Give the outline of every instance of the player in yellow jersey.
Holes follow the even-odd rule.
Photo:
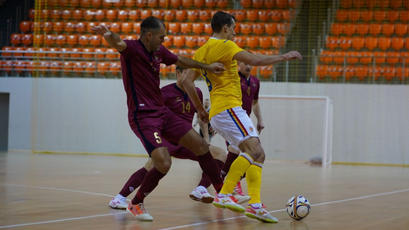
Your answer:
[[[257,131],[248,115],[242,108],[242,95],[241,91],[240,78],[238,74],[237,60],[253,66],[258,66],[271,65],[279,62],[297,59],[301,60],[302,56],[297,51],[293,51],[280,55],[265,55],[253,54],[242,49],[235,44],[232,40],[235,34],[235,18],[230,14],[220,11],[212,17],[211,24],[213,32],[213,36],[201,47],[196,52],[193,59],[199,61],[206,63],[219,62],[223,64],[226,70],[222,74],[218,75],[210,73],[204,70],[188,70],[184,77],[183,83],[184,87],[196,108],[200,119],[206,121],[210,118],[210,123],[217,133],[221,134],[234,148],[238,149],[242,152],[232,164],[226,177],[221,192],[217,194],[213,203],[216,207],[227,208],[237,212],[245,212],[246,216],[257,219],[264,222],[275,223],[279,221],[266,210],[260,199],[261,179],[262,169],[265,158],[265,154],[258,137]],[[234,202],[231,196],[235,186],[245,172],[250,200],[247,209]],[[210,94],[210,98],[212,106],[209,113],[204,109],[194,87],[194,82],[200,75],[206,80]]]

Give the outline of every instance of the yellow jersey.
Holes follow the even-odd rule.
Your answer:
[[[243,50],[237,44],[230,40],[219,39],[211,37],[206,43],[195,52],[193,59],[200,62],[208,64],[216,62],[222,63],[226,69],[222,74],[218,75],[208,72],[202,69],[196,71],[200,71],[201,76],[206,80],[210,95],[211,106],[209,114],[210,119],[217,114],[228,109],[243,105],[242,104],[242,98],[240,78],[238,72],[237,61],[233,59],[234,55]]]

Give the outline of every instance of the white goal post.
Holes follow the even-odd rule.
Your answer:
[[[287,154],[289,158],[306,160],[304,159],[321,155],[322,159],[322,167],[327,167],[331,165],[332,161],[333,120],[333,107],[332,100],[326,96],[307,96],[285,95],[260,95],[259,101],[264,122],[265,128],[260,136],[267,155],[272,152],[273,157],[282,154],[282,156]],[[285,144],[281,148],[280,144]]]

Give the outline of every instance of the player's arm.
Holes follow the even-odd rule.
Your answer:
[[[204,140],[208,143],[210,143],[210,141],[208,129],[208,123],[203,122],[201,119],[198,119],[199,124],[201,131],[203,135]]]
[[[264,125],[261,113],[260,106],[258,100],[253,100],[252,109],[257,120],[257,129],[260,134],[263,129],[264,129]]]
[[[196,71],[192,69],[188,69],[182,73],[182,84],[188,96],[191,100],[193,104],[196,109],[199,119],[206,123],[209,122],[208,114],[200,100],[199,96],[195,87],[194,81],[199,77],[199,73]]]
[[[294,60],[299,59],[297,60],[302,60],[302,58],[301,54],[297,51],[291,51],[287,53],[279,55],[270,55],[254,54],[247,51],[241,51],[234,55],[233,59],[240,61],[253,66],[263,66],[276,64],[276,63],[284,61]]]
[[[198,62],[190,58],[178,55],[178,60],[175,65],[179,65],[185,68],[190,68],[203,69],[210,72],[217,74],[221,74],[225,69],[223,64],[219,63],[206,64],[204,63]]]
[[[114,48],[118,51],[120,52],[126,49],[127,45],[126,44],[120,37],[118,34],[114,33],[108,29],[105,25],[101,25],[99,26],[95,26],[91,28],[92,31],[100,35],[102,35],[109,45]]]

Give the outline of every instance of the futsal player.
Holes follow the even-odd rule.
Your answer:
[[[205,121],[209,120],[213,128],[221,135],[236,149],[240,149],[241,153],[233,162],[224,181],[222,189],[215,197],[213,203],[216,207],[223,208],[227,208],[237,212],[244,212],[246,216],[257,219],[264,222],[275,223],[279,220],[272,216],[264,207],[261,201],[260,196],[262,168],[265,158],[265,154],[260,142],[257,131],[245,110],[242,109],[242,98],[240,80],[237,67],[237,60],[253,66],[258,66],[271,65],[279,62],[297,59],[302,59],[302,57],[297,51],[293,51],[280,55],[263,55],[250,53],[237,46],[232,40],[235,34],[235,18],[230,14],[221,11],[217,11],[213,16],[211,22],[213,33],[212,37],[201,47],[196,51],[193,59],[207,63],[218,62],[223,63],[227,70],[221,74],[215,74],[205,70],[188,70],[186,77],[183,81],[183,85],[197,110],[200,119]],[[248,192],[251,198],[246,209],[232,200],[232,193],[237,183],[244,174],[246,174],[246,179],[248,187]],[[204,109],[194,88],[194,82],[200,75],[206,80],[210,94],[211,108],[209,113]]]
[[[161,45],[166,35],[164,23],[160,19],[153,17],[148,17],[142,21],[140,39],[136,40],[122,40],[118,34],[112,32],[102,24],[91,29],[96,33],[102,35],[109,45],[117,50],[120,54],[121,65],[124,87],[127,95],[128,117],[131,128],[143,144],[153,162],[153,168],[147,172],[135,196],[128,206],[127,211],[140,220],[152,222],[153,218],[145,209],[143,203],[145,198],[158,184],[159,180],[165,176],[171,167],[171,158],[167,148],[167,142],[182,145],[196,154],[202,170],[209,176],[216,191],[221,189],[223,182],[220,176],[220,170],[210,154],[208,145],[192,127],[178,117],[165,106],[159,87],[160,77],[159,79],[160,63],[168,65],[175,64],[185,67],[202,69],[214,73],[220,73],[224,71],[223,65],[219,63],[208,63],[198,62],[182,56],[177,56]]]

